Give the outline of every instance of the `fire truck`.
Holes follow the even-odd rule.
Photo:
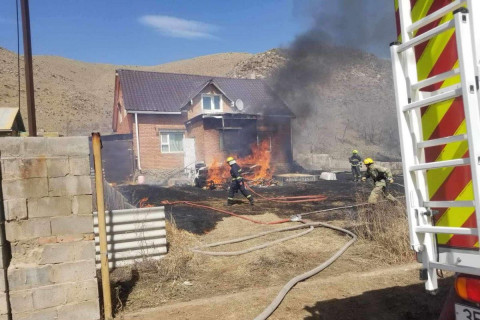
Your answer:
[[[398,37],[390,46],[396,99],[396,106],[402,154],[407,212],[411,246],[422,265],[420,275],[428,292],[435,293],[438,287],[438,272],[446,270],[455,273],[455,290],[446,304],[441,316],[442,320],[480,320],[480,262],[479,239],[480,211],[480,97],[479,89],[480,63],[480,0],[395,0],[396,18]]]

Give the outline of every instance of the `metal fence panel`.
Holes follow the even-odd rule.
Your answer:
[[[150,207],[148,208],[139,208],[119,210],[106,211],[106,226],[109,263],[110,268],[124,266],[149,259],[159,259],[167,253],[167,243],[165,225],[165,218],[164,207]],[[97,267],[100,268],[100,256],[98,232],[98,217],[97,212],[94,212],[94,226],[96,250],[96,259]]]

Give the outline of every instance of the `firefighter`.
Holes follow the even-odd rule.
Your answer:
[[[357,150],[353,150],[352,153],[352,155],[349,159],[349,161],[351,165],[351,169],[353,177],[353,180],[356,181],[360,180],[361,176],[360,168],[361,166],[362,160],[360,156],[359,157],[358,152]]]
[[[373,163],[375,162],[370,158],[366,158],[363,162],[366,166],[367,170],[362,178],[362,181],[366,181],[367,178],[371,178],[374,182],[374,187],[368,199],[368,203],[374,204],[378,202],[379,197],[385,197],[389,200],[393,202],[398,202],[398,200],[390,194],[387,190],[387,182],[392,183],[394,182],[391,171],[389,168],[382,167]]]
[[[248,193],[248,192],[245,188],[244,181],[242,175],[242,170],[236,162],[233,157],[228,157],[226,161],[230,165],[231,169],[230,168],[230,173],[232,177],[232,181],[229,190],[228,196],[227,205],[232,205],[234,198],[234,194],[239,191],[248,199],[251,205],[255,204],[254,203],[252,195]]]

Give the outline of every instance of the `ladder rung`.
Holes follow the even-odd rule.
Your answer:
[[[472,201],[425,201],[423,206],[430,208],[441,208],[460,207],[475,207],[474,202]]]
[[[467,235],[478,235],[478,230],[475,228],[469,228],[449,227],[427,226],[420,226],[415,228],[415,232],[422,233],[443,234]]]
[[[402,108],[404,112],[417,108],[419,108],[434,104],[443,101],[449,100],[462,95],[462,87],[451,90],[438,94],[432,96],[409,104],[405,106]]]
[[[416,37],[415,37],[408,41],[402,44],[397,47],[397,53],[400,53],[410,48],[420,44],[436,36],[437,35],[455,27],[455,20],[453,19],[440,25]]]
[[[459,159],[449,160],[433,162],[419,164],[411,166],[409,169],[411,171],[427,170],[440,168],[458,166],[468,165],[470,163],[470,159],[468,158],[463,158]]]
[[[462,141],[467,140],[467,135],[465,134],[460,134],[462,135],[458,135],[441,138],[424,141],[417,143],[417,147],[420,148],[425,148],[442,145],[455,142],[459,142]]]
[[[463,6],[466,2],[465,0],[457,0],[447,5],[440,9],[425,17],[424,18],[417,21],[411,25],[407,28],[407,32],[412,32],[421,28],[441,18],[447,14],[454,11],[459,8]]]
[[[459,273],[463,273],[476,275],[480,276],[480,268],[466,267],[468,266],[452,265],[434,262],[429,262],[429,267],[432,268],[441,270],[445,270]]]
[[[460,74],[460,72],[459,68],[456,68],[456,69],[445,72],[423,80],[411,85],[411,89],[414,90],[418,90],[442,81]]]

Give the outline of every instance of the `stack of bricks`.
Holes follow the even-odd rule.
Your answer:
[[[3,201],[4,207],[6,240],[11,247],[11,258],[7,271],[7,281],[10,310],[14,320],[54,319],[87,320],[100,318],[97,280],[96,276],[92,205],[92,188],[90,176],[89,147],[88,137],[42,138],[0,138]]]

